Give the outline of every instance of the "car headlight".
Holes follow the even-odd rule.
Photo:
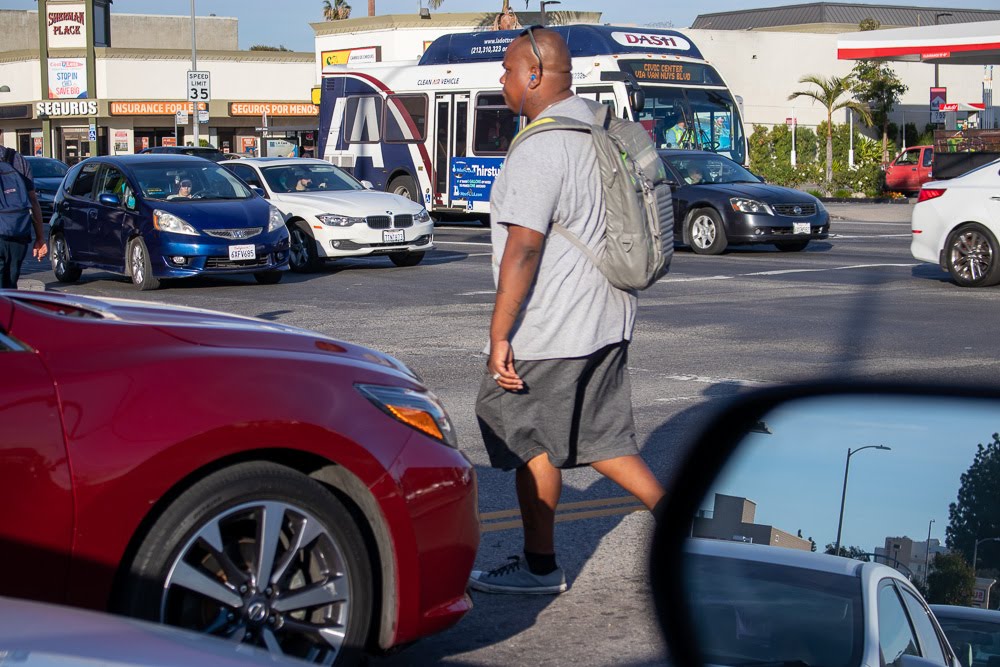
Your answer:
[[[453,448],[457,448],[457,437],[447,413],[437,397],[428,391],[419,391],[401,387],[361,384],[355,387],[377,407],[391,417]]]
[[[332,226],[344,227],[362,223],[366,220],[362,217],[358,217],[335,214],[322,214],[317,216],[318,220],[325,225]]]
[[[822,201],[817,198],[816,202],[817,206],[817,211],[823,213],[828,211]]]
[[[200,235],[200,233],[191,225],[179,217],[171,213],[159,209],[153,211],[153,220],[154,228],[160,231],[174,233],[190,235]]]
[[[428,223],[431,219],[429,212],[425,208],[421,208],[420,212],[414,215],[413,219],[415,223]]]
[[[735,197],[730,199],[731,205],[734,211],[745,213],[757,214],[774,215],[773,211],[768,204],[755,200],[744,198],[737,198]]]
[[[276,231],[284,227],[285,223],[284,217],[280,210],[271,205],[269,214],[268,233]]]

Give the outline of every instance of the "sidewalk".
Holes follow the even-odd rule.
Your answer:
[[[880,203],[824,202],[825,207],[829,210],[832,221],[896,222],[910,222],[913,208],[913,203]]]
[[[45,291],[46,287],[44,282],[40,280],[20,277],[18,281],[17,289],[22,290],[41,291]]]

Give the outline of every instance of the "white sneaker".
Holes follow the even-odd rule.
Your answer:
[[[558,594],[568,589],[564,571],[560,567],[548,574],[538,575],[531,572],[527,567],[527,563],[517,556],[511,556],[508,563],[488,572],[476,570],[472,571],[469,580],[469,587],[475,590],[486,592],[512,594]]]

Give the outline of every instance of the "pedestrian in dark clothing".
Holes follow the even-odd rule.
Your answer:
[[[30,166],[17,151],[0,145],[0,181],[2,188],[0,195],[0,288],[16,288],[22,264],[27,252],[28,245],[32,240],[31,228],[34,227],[34,241],[32,255],[37,260],[43,259],[48,252],[41,210],[34,187]]]
[[[493,262],[497,291],[490,329],[489,357],[477,401],[477,415],[492,466],[515,471],[517,495],[524,529],[524,557],[492,570],[472,572],[470,587],[487,592],[552,594],[567,590],[565,574],[556,562],[554,539],[555,510],[561,493],[561,469],[588,465],[625,488],[652,510],[665,492],[638,454],[627,364],[627,352],[637,309],[636,293],[615,288],[591,260],[562,235],[549,233],[553,222],[562,224],[600,257],[604,251],[605,209],[595,147],[588,133],[555,131],[536,134],[510,152],[493,186],[491,196]],[[596,104],[572,94],[571,58],[566,44],[556,32],[538,28],[526,31],[508,46],[503,63],[503,95],[508,108],[532,121],[549,116],[564,116],[592,123]]]

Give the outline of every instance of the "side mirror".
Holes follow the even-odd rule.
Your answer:
[[[361,183],[366,190],[372,190],[375,188],[374,187],[373,183],[367,180],[362,180]]]
[[[791,386],[748,393],[706,417],[707,429],[689,449],[660,512],[649,563],[657,617],[675,665],[778,664],[782,665],[879,664],[881,628],[889,651],[903,653],[907,645],[938,648],[935,663],[959,664],[949,645],[940,642],[920,591],[970,604],[978,590],[972,567],[975,543],[993,530],[965,518],[995,516],[995,477],[1000,469],[1000,437],[997,433],[1000,391],[949,387],[834,385]],[[980,543],[977,572],[1000,568],[1000,548],[985,552]],[[900,663],[912,667],[930,664],[934,650]]]
[[[638,113],[642,111],[645,105],[645,92],[640,88],[631,88],[628,93],[629,103],[633,113],[634,118]]]
[[[121,205],[121,200],[117,194],[107,193],[100,194],[98,199],[99,203],[109,206],[117,207]]]
[[[262,188],[258,186],[250,186],[251,190],[263,198],[267,198],[266,191]]]

